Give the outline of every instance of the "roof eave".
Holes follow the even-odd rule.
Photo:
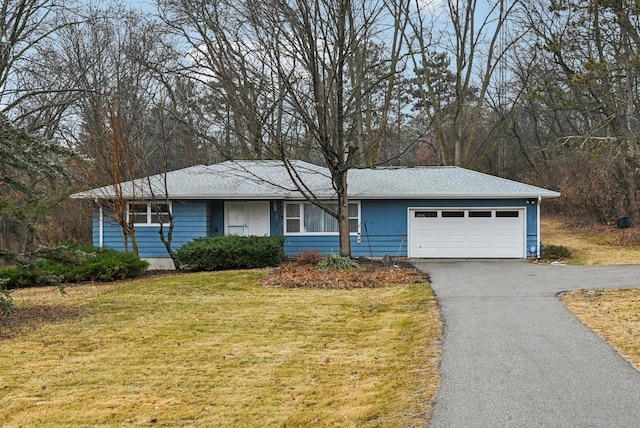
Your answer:
[[[540,198],[545,199],[551,199],[561,197],[560,193],[555,192],[551,193],[514,194],[434,194],[412,195],[365,195],[359,194],[353,195],[349,195],[350,198],[359,199],[391,199],[395,200],[406,199],[451,199],[455,200],[472,199],[536,199]]]
[[[434,199],[450,199],[454,200],[475,199],[552,199],[560,197],[561,193],[552,193],[550,194],[468,194],[463,195],[457,194],[434,194],[412,195],[369,195],[355,194],[349,195],[349,198],[367,200],[378,200],[382,199],[401,200]],[[186,195],[170,195],[168,199],[177,200],[245,200],[249,199],[254,200],[301,200],[305,199],[302,195],[290,194],[285,195],[281,194],[247,194],[239,195],[235,194],[219,195],[192,194]],[[139,195],[135,197],[126,195],[119,196],[115,195],[106,195],[90,194],[84,192],[71,195],[70,198],[75,199],[112,199],[116,198],[144,200],[154,198],[149,195]],[[335,193],[329,194],[317,195],[319,199],[331,199],[336,197]],[[165,195],[155,195],[156,199],[165,198]]]

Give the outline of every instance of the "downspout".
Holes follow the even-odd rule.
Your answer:
[[[103,208],[101,204],[99,204],[99,243],[98,247],[103,249],[104,245],[104,215]]]
[[[540,259],[541,255],[541,211],[540,207],[542,198],[541,196],[538,197],[537,210],[537,259]]]

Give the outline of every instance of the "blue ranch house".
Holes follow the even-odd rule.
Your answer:
[[[285,235],[284,253],[291,256],[315,249],[323,253],[339,252],[337,221],[321,209],[307,201],[295,186],[292,177],[298,177],[317,199],[332,205],[336,199],[328,169],[301,161],[292,161],[293,172],[280,161],[228,161],[208,166],[200,165],[131,181],[78,193],[71,197],[93,199],[95,203],[93,218],[93,245],[124,250],[123,231],[110,214],[108,201],[117,198],[128,200],[127,216],[132,215],[140,256],[157,268],[171,267],[171,261],[158,233],[163,212],[171,212],[174,219],[172,250],[195,238],[227,234],[244,235]],[[353,256],[371,257],[396,256],[411,258],[515,258],[538,257],[540,253],[540,206],[542,199],[560,197],[557,192],[457,167],[380,167],[350,170],[348,175],[350,232]]]

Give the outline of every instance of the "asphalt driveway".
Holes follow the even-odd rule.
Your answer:
[[[640,427],[640,373],[603,340],[579,322],[560,302],[556,294],[569,289],[640,286],[640,266],[579,267],[539,265],[524,261],[425,261],[416,263],[417,267],[431,275],[432,285],[440,303],[445,329],[441,367],[441,384],[436,399],[430,427],[462,428],[479,427]]]

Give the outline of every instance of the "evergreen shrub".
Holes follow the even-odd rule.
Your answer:
[[[278,236],[263,237],[253,236],[237,236],[230,235],[216,237],[198,238],[189,242],[178,249],[175,256],[175,260],[178,268],[193,271],[209,271],[258,268],[273,266],[277,266],[282,262],[284,237]]]
[[[13,309],[13,301],[11,297],[10,292],[5,286],[7,280],[0,277],[0,315],[4,314],[8,314],[12,313]]]
[[[0,270],[0,277],[8,288],[20,288],[38,286],[63,284],[69,282],[92,281],[112,281],[140,276],[148,266],[148,262],[131,253],[122,253],[114,250],[74,244],[60,244],[49,247],[42,247],[28,257],[24,257],[12,266]]]
[[[567,247],[560,245],[546,245],[541,248],[541,258],[544,260],[559,260],[566,259],[571,257],[571,252]]]

